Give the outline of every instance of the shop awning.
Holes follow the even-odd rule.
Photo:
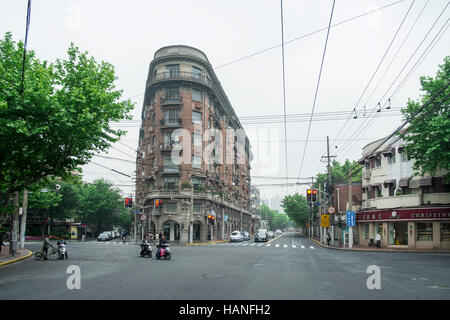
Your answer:
[[[388,179],[390,180],[385,180],[383,183],[384,185],[393,184],[395,185],[396,181],[395,179]]]
[[[399,181],[399,182],[398,186],[401,187],[408,187],[409,185],[409,178],[401,178]]]
[[[432,184],[432,177],[424,177],[426,178],[421,178],[419,181],[419,186],[431,186]]]
[[[395,155],[395,148],[390,148],[390,149],[383,151],[382,154],[386,157]]]

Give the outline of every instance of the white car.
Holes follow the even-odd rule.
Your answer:
[[[98,237],[98,241],[108,241],[110,240],[110,236],[106,233],[101,233]]]
[[[230,242],[241,242],[243,241],[243,237],[240,231],[233,231],[230,236]]]
[[[275,233],[276,235],[277,236],[278,236],[282,235],[282,232],[279,228],[278,231],[277,229]]]
[[[268,234],[269,238],[274,238],[274,232],[272,231],[268,231]]]

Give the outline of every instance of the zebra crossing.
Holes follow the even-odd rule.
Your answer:
[[[221,243],[209,244],[205,244],[205,246],[211,246],[232,247],[264,247],[269,248],[290,249],[301,249],[314,250],[317,248],[314,246],[310,245],[296,244],[278,243],[274,244],[270,243],[259,243],[243,242],[239,242],[237,243]]]

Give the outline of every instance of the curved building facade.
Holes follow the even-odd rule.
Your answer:
[[[142,124],[139,137],[139,151],[137,159],[136,197],[137,205],[143,209],[142,232],[162,233],[170,240],[182,243],[207,241],[209,239],[227,239],[231,231],[238,230],[247,230],[252,232],[255,227],[255,222],[250,210],[250,146],[249,141],[229,101],[206,56],[202,51],[188,46],[177,45],[160,48],[155,54],[149,68],[142,113]]]

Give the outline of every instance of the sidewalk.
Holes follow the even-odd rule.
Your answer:
[[[215,240],[217,241],[212,241],[200,243],[194,242],[196,243],[187,243],[184,245],[200,245],[211,244],[222,243],[229,242],[229,239],[228,241],[226,240]]]
[[[407,252],[412,253],[410,252],[421,253],[450,253],[450,250],[440,249],[420,249],[406,248],[408,249],[402,248],[388,248],[384,247],[380,248],[364,246],[356,244],[351,249],[334,246],[328,246],[320,243],[319,239],[315,238],[309,238],[318,245],[324,248],[332,249],[337,250],[358,251],[369,252]]]
[[[0,267],[8,264],[23,260],[28,258],[32,256],[32,252],[30,250],[26,249],[20,250],[13,256],[9,253],[9,246],[3,246],[1,247],[0,258]]]

